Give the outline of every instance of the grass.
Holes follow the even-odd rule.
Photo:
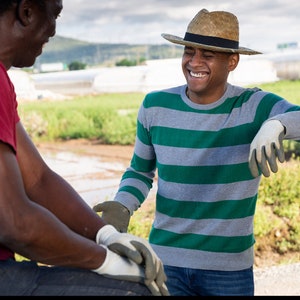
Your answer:
[[[103,94],[95,96],[77,97],[71,100],[59,101],[26,102],[19,105],[19,111],[23,124],[34,141],[48,141],[77,139],[83,138],[97,140],[104,144],[113,144],[126,145],[134,143],[135,136],[137,112],[144,96],[142,93],[131,93],[129,94]]]

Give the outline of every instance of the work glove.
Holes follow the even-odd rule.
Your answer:
[[[96,212],[102,212],[102,219],[107,223],[112,225],[120,232],[127,232],[128,227],[130,219],[130,213],[128,209],[117,201],[105,201],[94,206],[93,209]]]
[[[99,245],[106,249],[106,256],[105,260],[101,266],[97,269],[93,270],[94,272],[113,278],[123,280],[127,280],[137,282],[143,282],[145,277],[143,267],[131,260],[125,257],[119,255],[110,250],[104,245]]]
[[[259,176],[259,169],[265,177],[270,177],[270,170],[275,173],[278,171],[277,160],[277,157],[280,163],[285,162],[285,158],[283,144],[283,140],[285,133],[285,129],[281,122],[277,120],[270,120],[263,124],[253,140],[250,146],[249,163],[249,167],[252,174],[255,177]]]
[[[161,261],[157,256],[150,245],[147,240],[127,233],[121,233],[116,230],[112,225],[104,225],[98,232],[96,236],[96,240],[97,244],[106,246],[112,251],[131,260],[135,263],[144,267],[144,272],[145,276],[144,281],[145,285],[154,293],[154,288],[158,290],[155,292],[161,295],[169,295],[165,282],[167,278],[164,271],[163,265]]]
[[[125,257],[119,255],[110,250],[106,246],[100,245],[106,249],[106,257],[104,263],[98,268],[91,271],[93,271],[104,276],[120,280],[124,280],[136,282],[144,282],[145,276],[144,270],[142,266]],[[157,286],[153,280],[147,287],[148,287],[151,292],[154,296],[161,296],[160,290]]]

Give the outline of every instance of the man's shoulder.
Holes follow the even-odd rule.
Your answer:
[[[186,85],[179,85],[181,86],[176,86],[159,90],[155,90],[148,93],[147,96],[151,97],[155,97],[164,94],[170,94],[179,95],[183,92],[181,91],[186,89]]]

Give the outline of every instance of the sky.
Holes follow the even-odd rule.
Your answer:
[[[161,37],[161,33],[168,33],[183,37],[189,22],[203,7],[210,11],[217,10],[225,10],[233,13],[238,17],[240,29],[240,46],[264,52],[274,52],[278,44],[297,42],[300,48],[300,0],[191,0],[187,1],[181,0],[63,0],[63,10],[60,17],[57,21],[57,35],[78,39],[84,41],[100,43],[154,44],[170,43]]]

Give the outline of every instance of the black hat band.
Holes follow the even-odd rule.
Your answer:
[[[238,49],[239,47],[239,42],[234,41],[217,37],[205,36],[186,32],[184,39],[186,41],[195,43],[204,44],[209,46],[213,46],[218,47],[232,49]]]

